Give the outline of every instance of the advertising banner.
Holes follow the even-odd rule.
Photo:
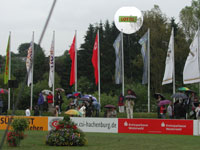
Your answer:
[[[79,128],[84,132],[98,132],[113,133],[117,133],[118,131],[118,119],[116,118],[87,118],[75,117],[71,117],[71,119],[77,126]],[[52,130],[51,129],[56,127],[58,122],[58,121],[63,119],[63,117],[49,117],[48,130]]]
[[[82,131],[87,132],[96,132],[113,133],[117,133],[118,131],[118,118],[85,118],[71,117],[72,121],[73,121],[78,125],[76,126],[82,130]]]
[[[118,126],[118,133],[137,133],[156,134],[172,134],[189,135],[193,135],[193,120],[173,120],[151,119],[119,119]]]
[[[48,131],[48,117],[35,117],[29,116],[31,117],[20,116],[16,116],[13,118],[27,118],[29,121],[29,125],[28,130],[35,130]],[[8,122],[11,118],[11,116],[0,116],[0,130],[5,130],[7,126]]]
[[[48,117],[48,130],[55,129],[59,121],[59,120],[63,120],[63,117]]]

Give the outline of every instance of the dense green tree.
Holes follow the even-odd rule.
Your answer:
[[[49,66],[48,59],[45,58],[45,55],[43,50],[39,45],[35,44],[34,45],[34,83],[37,83],[37,81],[41,80],[43,75],[47,70],[48,72]],[[30,43],[24,43],[20,45],[18,49],[19,54],[17,55],[18,59],[22,59],[24,62],[24,66],[22,69],[25,70],[27,69],[23,68],[26,67],[25,62],[27,54],[28,48],[30,47]],[[21,72],[24,73],[24,71]]]
[[[192,6],[187,6],[181,10],[180,15],[179,14],[181,22],[184,30],[184,32],[188,40],[189,40],[193,39],[194,35],[197,30],[199,21],[200,21],[200,0],[192,0],[191,5]]]

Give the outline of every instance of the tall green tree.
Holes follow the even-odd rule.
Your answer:
[[[185,34],[188,40],[192,40],[196,31],[197,31],[198,25],[198,24],[200,21],[200,0],[192,0],[191,5],[192,6],[187,6],[181,10],[180,15],[179,13],[180,18],[184,31]]]
[[[48,60],[45,56],[43,49],[38,45],[34,43],[34,80],[33,78],[35,84],[36,82],[37,84],[37,81],[41,80],[45,72],[47,72],[49,69],[49,65]],[[17,55],[18,59],[20,59],[24,61],[24,67],[19,70],[23,70],[22,72],[23,74],[25,69],[26,71],[26,63],[25,63],[28,50],[29,46],[30,48],[30,43],[24,43],[20,45],[18,49],[19,54]]]

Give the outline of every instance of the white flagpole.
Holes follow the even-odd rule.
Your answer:
[[[174,48],[174,29],[172,26],[172,35],[173,33],[172,38],[172,54],[173,68],[173,94],[175,94],[175,61]],[[173,101],[175,102],[175,97]]]
[[[33,30],[32,41],[32,57],[31,68],[32,72],[31,79],[31,97],[30,104],[30,108],[32,111],[33,97],[33,76],[34,72],[33,74],[34,66],[34,32]]]
[[[77,32],[75,29],[75,90],[77,93]]]
[[[199,41],[200,39],[199,34],[200,34],[199,30],[200,26],[200,22],[198,22],[198,43],[197,41],[198,45],[197,49],[198,53],[198,59],[199,71],[200,73],[200,54],[199,49],[200,51],[199,44],[200,46]],[[200,94],[200,82],[199,84],[199,96]]]
[[[99,104],[101,104],[100,95],[100,52],[99,39],[99,29],[97,33],[98,35],[98,92],[99,100]]]
[[[121,30],[121,41],[122,47],[121,45],[122,48],[122,52],[121,50],[122,54],[122,94],[124,97],[124,55],[123,42],[123,33]]]
[[[148,27],[148,113],[150,113],[150,30]]]
[[[55,89],[55,31],[53,31],[53,49],[54,47],[53,51],[54,49],[53,56],[53,88],[52,86],[53,90],[52,88],[53,96],[53,104],[54,106],[55,95],[54,97],[55,93],[54,95]]]
[[[11,41],[11,31],[9,34],[10,41],[9,39],[9,80],[11,80],[11,43],[10,45]],[[11,90],[9,87],[8,92],[8,110],[10,110],[10,98]],[[13,103],[14,103],[14,102],[13,101]]]

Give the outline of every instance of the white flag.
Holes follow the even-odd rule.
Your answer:
[[[55,65],[54,60],[55,62],[54,57],[54,36],[53,34],[53,39],[52,40],[50,52],[49,61],[49,68],[50,66],[49,75],[49,83],[48,84],[50,88],[53,86],[54,82],[54,63]]]
[[[174,32],[172,28],[169,44],[168,46],[168,50],[165,65],[166,63],[164,77],[162,83],[162,85],[172,83],[173,78],[174,62]]]
[[[33,80],[32,82],[33,76],[33,68],[32,70],[33,66],[32,62],[33,63],[32,61],[33,59],[34,48],[34,37],[33,35],[32,40],[30,44],[30,48],[29,46],[28,51],[26,62],[26,66],[28,74],[28,79],[27,84],[29,88],[30,84],[32,84]]]
[[[198,52],[199,54],[198,49],[198,45],[199,43],[198,44],[199,29],[196,33],[192,43],[191,43],[190,47],[190,51],[185,64],[183,74],[183,80],[184,84],[188,84],[200,82],[200,76],[199,63]]]

